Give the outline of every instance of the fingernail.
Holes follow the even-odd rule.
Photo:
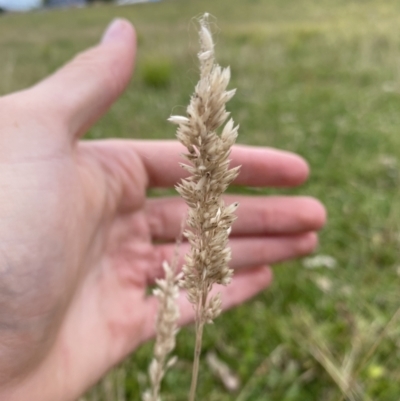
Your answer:
[[[128,22],[122,19],[114,19],[109,25],[103,35],[101,41],[102,45],[104,43],[114,42],[122,40],[125,36],[125,34],[127,31],[127,26]]]

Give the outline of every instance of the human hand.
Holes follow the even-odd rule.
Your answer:
[[[146,340],[153,336],[157,301],[146,293],[146,288],[162,273],[161,261],[171,259],[186,207],[180,198],[146,199],[146,189],[153,187],[172,187],[185,173],[178,165],[181,145],[174,141],[79,141],[80,137],[108,108],[118,97],[130,79],[135,53],[135,34],[129,22],[120,21],[113,24],[100,45],[83,53],[65,67],[31,89],[0,98],[0,247],[0,399],[11,401],[71,401],[76,399],[109,369]],[[269,285],[272,275],[268,265],[307,254],[313,250],[317,241],[315,232],[324,224],[325,212],[319,201],[305,197],[250,197],[229,195],[241,204],[231,236],[232,266],[237,272],[230,286],[221,288],[224,309],[242,302]],[[308,177],[308,167],[301,158],[289,153],[269,149],[238,146],[232,152],[232,165],[243,165],[236,184],[259,187],[299,185]],[[183,294],[179,299],[183,324],[193,320],[192,308]],[[181,251],[186,251],[187,246],[184,242]]]

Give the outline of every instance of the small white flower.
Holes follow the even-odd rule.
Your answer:
[[[315,256],[314,256],[303,259],[302,264],[304,268],[311,269],[324,268],[332,269],[336,268],[337,264],[337,261],[332,256],[326,255],[317,255]]]
[[[333,284],[331,280],[327,277],[323,276],[318,276],[314,278],[314,279],[316,286],[322,291],[326,293],[330,292],[333,286]]]

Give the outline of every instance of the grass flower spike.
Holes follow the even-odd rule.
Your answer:
[[[177,300],[179,293],[179,287],[178,282],[181,276],[176,274],[176,261],[172,263],[172,267],[166,262],[163,263],[165,278],[156,280],[157,286],[152,293],[159,299],[159,310],[157,315],[156,330],[157,334],[154,349],[154,356],[149,368],[149,374],[151,385],[151,390],[147,390],[143,395],[143,401],[161,401],[160,394],[160,388],[162,380],[168,367],[174,363],[174,358],[167,360],[168,356],[175,347],[178,328],[177,321],[179,317],[179,310]]]
[[[239,167],[229,169],[231,147],[235,142],[238,132],[238,128],[231,118],[225,125],[219,135],[217,131],[226,121],[229,115],[224,106],[233,96],[236,90],[227,90],[230,77],[230,69],[221,67],[215,63],[213,42],[208,23],[208,16],[206,13],[200,21],[200,37],[201,49],[198,55],[200,63],[200,79],[191,98],[186,117],[173,116],[168,120],[178,125],[177,138],[189,150],[184,156],[190,164],[181,164],[190,174],[189,178],[183,180],[176,188],[189,207],[187,223],[189,227],[185,234],[191,246],[190,254],[186,255],[181,284],[188,292],[189,301],[194,305],[196,316],[196,346],[190,400],[194,401],[203,328],[205,323],[212,323],[221,311],[221,300],[219,294],[209,297],[213,283],[226,285],[231,281],[232,271],[228,266],[231,256],[228,240],[232,224],[235,219],[234,213],[238,204],[225,205],[222,196],[229,185],[238,175]]]

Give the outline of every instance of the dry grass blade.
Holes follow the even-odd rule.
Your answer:
[[[250,377],[250,379],[245,383],[237,397],[235,401],[247,401],[252,389],[258,380],[263,377],[267,374],[270,368],[270,363],[271,355],[282,346],[278,346],[274,351],[263,360],[261,362]]]
[[[353,339],[351,351],[345,357],[342,364],[335,358],[325,341],[315,329],[316,325],[308,314],[304,311],[300,309],[296,309],[296,314],[301,330],[293,331],[295,340],[311,354],[325,370],[336,384],[342,393],[344,399],[351,401],[367,401],[371,399],[365,393],[360,385],[354,378],[354,367],[361,351],[361,346],[358,338]]]
[[[235,392],[239,389],[240,385],[240,379],[237,374],[235,374],[227,364],[218,358],[218,356],[213,352],[209,352],[206,357],[207,363],[212,373],[220,379],[226,389],[230,392]]]
[[[391,325],[397,321],[400,317],[400,309],[399,307],[385,326],[368,351],[365,356],[360,363],[358,368],[351,379],[349,383],[349,389],[354,385],[354,380],[359,374],[361,370],[366,364],[376,351],[382,341],[386,335]],[[344,401],[343,395],[338,401]]]

